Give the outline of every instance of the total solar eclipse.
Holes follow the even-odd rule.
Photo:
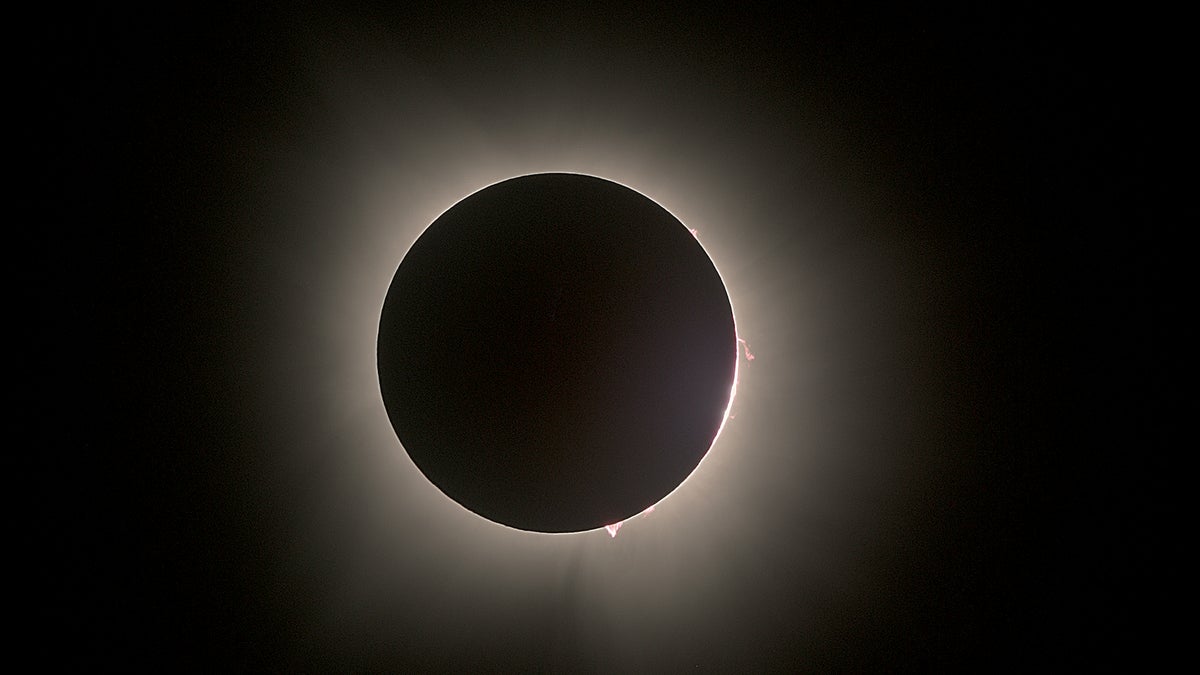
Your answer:
[[[383,305],[377,344],[378,373],[383,400],[396,436],[420,471],[444,494],[479,516],[517,529],[550,533],[579,532],[617,523],[645,511],[679,486],[704,458],[725,420],[736,376],[737,339],[731,302],[717,269],[692,232],[663,207],[631,188],[597,177],[562,172],[520,176],[487,187],[455,203],[426,229],[400,262]]]

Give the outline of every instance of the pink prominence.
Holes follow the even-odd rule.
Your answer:
[[[749,361],[755,360],[755,356],[751,353],[749,349],[748,344],[745,340],[741,338],[737,338],[737,342],[743,346],[746,359]]]
[[[626,521],[619,521],[613,524],[607,525],[604,528],[614,539],[618,531]],[[655,510],[655,506],[651,505],[641,513],[637,515],[643,516],[652,512]]]

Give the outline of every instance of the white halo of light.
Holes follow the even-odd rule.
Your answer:
[[[571,604],[569,630],[599,661],[619,670],[648,639],[645,627],[670,620],[685,630],[706,613],[745,616],[745,584],[757,584],[754,550],[775,545],[781,535],[800,553],[787,570],[815,588],[846,584],[854,573],[852,536],[869,532],[868,515],[891,478],[875,450],[893,430],[884,410],[895,401],[861,372],[887,360],[878,353],[888,328],[867,323],[895,277],[878,249],[842,238],[836,225],[854,218],[817,178],[800,184],[795,174],[776,179],[738,159],[738,144],[755,146],[744,154],[770,158],[769,141],[745,132],[722,138],[682,118],[683,103],[665,107],[681,124],[645,123],[619,106],[584,117],[557,116],[551,95],[512,99],[486,120],[475,116],[415,66],[383,49],[361,51],[389,66],[371,70],[330,57],[309,65],[322,106],[309,136],[279,146],[266,160],[271,180],[253,187],[278,202],[276,227],[264,232],[261,245],[275,250],[261,285],[281,301],[279,318],[259,340],[271,374],[259,395],[270,418],[279,488],[301,506],[291,517],[292,574],[318,575],[314,633],[378,643],[397,633],[415,641],[466,630],[454,608],[470,605],[474,622],[496,632],[494,640],[514,639],[506,611],[540,611],[538,602]],[[632,187],[694,230],[719,273],[735,313],[736,334],[754,342],[758,360],[743,372],[740,353],[729,405],[713,445],[689,477],[648,515],[613,539],[596,531],[549,536],[500,526],[458,505],[424,478],[398,442],[379,395],[376,350],[379,314],[398,264],[424,230],[461,198],[514,176],[552,172],[589,174]],[[850,421],[843,411],[848,400],[863,401],[873,418]],[[796,609],[799,625],[817,624],[819,602]],[[845,272],[848,258],[856,265],[853,278]],[[353,76],[383,70],[387,77]]]

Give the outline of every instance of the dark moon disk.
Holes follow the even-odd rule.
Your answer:
[[[715,440],[729,403],[737,364],[737,343],[731,302],[714,264],[689,230],[665,209],[633,189],[599,178],[574,174],[550,173],[516,177],[480,190],[446,210],[418,239],[398,267],[383,306],[378,339],[378,366],[383,402],[399,440],[421,472],[451,499],[484,518],[519,529],[540,532],[574,532],[598,528],[637,515],[666,496],[690,475]]]

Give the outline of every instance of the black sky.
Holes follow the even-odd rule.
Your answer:
[[[49,110],[40,167],[51,264],[37,277],[56,346],[42,398],[67,413],[43,446],[49,469],[36,522],[56,572],[32,623],[56,642],[45,663],[80,660],[130,670],[271,671],[710,668],[720,671],[995,670],[1153,658],[1166,639],[1146,630],[1162,598],[1151,578],[1159,550],[1160,478],[1167,439],[1155,419],[1172,408],[1162,367],[1156,187],[1149,184],[1146,109],[1155,103],[1143,20],[1036,12],[781,13],[768,8],[462,7],[439,2],[436,7],[102,11],[45,24],[47,72],[37,91]],[[307,414],[359,393],[329,391],[327,342],[289,337],[335,276],[330,260],[357,246],[326,186],[355,182],[348,158],[395,151],[402,181],[452,172],[455,153],[422,142],[460,122],[498,157],[516,156],[587,127],[636,148],[647,171],[687,166],[673,199],[730,194],[760,219],[709,229],[762,257],[730,261],[731,277],[775,281],[730,291],[764,299],[758,331],[760,387],[748,443],[790,456],[815,440],[790,433],[802,384],[786,364],[809,310],[800,296],[859,302],[830,312],[830,372],[863,380],[816,394],[845,428],[904,430],[837,476],[869,487],[827,489],[860,497],[835,559],[846,573],[813,582],[798,524],[812,518],[801,480],[727,511],[749,530],[703,549],[714,559],[658,560],[655,574],[720,564],[743,579],[644,600],[662,620],[631,639],[619,614],[588,618],[587,595],[557,595],[536,581],[471,602],[432,589],[380,599],[377,607],[330,600],[343,558],[319,553],[350,517],[313,495],[329,495],[315,451],[287,446],[319,425]],[[410,589],[433,588],[445,548],[431,522],[405,529]],[[567,582],[596,562],[591,547],[565,571]],[[736,495],[766,486],[742,475]],[[318,439],[336,455],[337,438]]]

